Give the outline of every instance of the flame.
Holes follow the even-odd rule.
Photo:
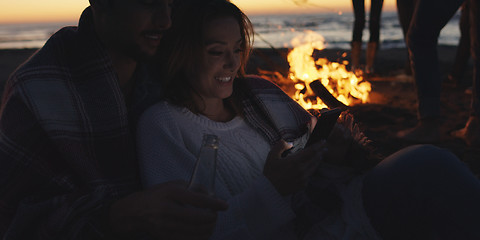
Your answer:
[[[314,59],[313,54],[315,50],[321,50],[325,48],[325,40],[321,35],[311,31],[305,31],[303,34],[298,36],[291,41],[293,48],[288,54],[287,59],[290,65],[289,76],[288,78],[295,83],[296,92],[292,98],[306,109],[320,109],[328,107],[319,98],[315,96],[312,90],[308,85],[315,80],[320,80],[321,82],[333,96],[346,105],[351,105],[359,102],[364,103],[368,101],[371,88],[371,84],[363,79],[362,75],[356,77],[355,73],[348,71],[345,66],[349,62],[345,61],[342,63],[334,62],[330,62],[325,58]]]

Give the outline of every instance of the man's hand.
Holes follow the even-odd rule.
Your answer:
[[[346,156],[347,156],[349,152],[353,142],[353,138],[350,130],[341,124],[336,124],[333,129],[327,140],[328,151],[325,155],[325,161],[334,164],[338,165],[342,165],[343,163],[347,162]]]
[[[360,155],[365,155],[361,148],[366,145],[370,144],[371,142],[364,134],[360,129],[353,119],[353,115],[349,114],[344,114],[340,122],[336,124],[329,137],[327,140],[327,146],[329,150],[325,155],[325,161],[333,164],[340,165],[351,165],[352,159],[347,158],[357,157]]]
[[[263,173],[270,181],[281,195],[285,196],[296,192],[304,188],[307,184],[310,177],[315,171],[322,160],[323,154],[326,149],[324,142],[314,144],[307,148],[298,151],[284,158],[280,157],[282,153],[289,148],[288,144],[285,141],[281,140],[273,146],[268,156],[265,164]]]
[[[208,239],[211,235],[214,229],[217,217],[216,211],[226,210],[228,206],[226,202],[201,193],[188,191],[186,183],[182,182],[170,182],[159,184],[147,190],[135,193],[128,196],[113,203],[110,210],[110,223],[114,232],[121,236],[130,235],[140,232],[147,233],[156,239]]]

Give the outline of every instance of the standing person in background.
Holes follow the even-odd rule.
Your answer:
[[[0,113],[0,239],[138,239],[142,236],[149,235],[158,239],[208,239],[215,225],[217,210],[226,209],[226,203],[203,194],[186,191],[186,186],[183,182],[171,181],[141,190],[135,153],[134,129],[136,116],[150,103],[142,90],[154,90],[154,86],[141,63],[155,54],[164,33],[171,25],[170,15],[172,0],[90,0],[90,7],[84,10],[77,27],[66,27],[54,34],[43,47],[13,73],[6,85]]]
[[[470,33],[470,0],[466,0],[463,4],[461,8],[461,12],[459,24],[460,32],[460,38],[457,49],[451,72],[448,76],[449,80],[454,83],[458,87],[463,88],[467,88],[471,94],[471,89],[469,88],[472,84],[472,80],[465,80],[464,77],[465,73],[470,57],[470,40],[471,42]]]
[[[448,22],[465,0],[416,0],[411,20],[406,34],[406,42],[409,53],[410,62],[413,76],[414,76],[418,103],[418,124],[413,128],[401,131],[397,133],[397,137],[414,142],[434,142],[439,141],[441,134],[440,130],[441,122],[441,105],[440,100],[442,80],[440,74],[438,55],[437,51],[438,39],[441,30]],[[480,40],[478,36],[480,32],[480,21],[478,18],[479,5],[480,0],[472,0],[470,8],[470,39],[471,45],[470,49],[474,62],[472,105],[471,114],[465,127],[455,135],[464,139],[470,145],[475,145],[480,144],[480,91]],[[411,0],[399,0],[397,3],[399,7],[404,4],[412,4]]]
[[[451,74],[449,76],[456,80],[457,84],[461,84],[466,81],[462,80],[469,57],[472,56],[473,60],[473,80],[471,84],[466,83],[462,86],[467,86],[471,85],[472,95],[471,108],[470,116],[464,128],[452,132],[452,136],[462,139],[470,146],[479,147],[480,145],[480,20],[479,16],[480,12],[480,0],[465,0],[462,10],[461,23],[460,22],[461,36],[459,46],[457,50],[457,54]],[[471,88],[467,88],[464,92],[468,93]]]
[[[399,22],[401,26],[405,42],[406,44],[406,38],[409,26],[412,18],[413,12],[415,8],[416,0],[397,0],[397,10]],[[411,69],[408,51],[408,48],[407,51],[407,60],[405,66],[405,70],[406,74],[411,75]]]
[[[374,65],[377,51],[379,47],[380,31],[381,13],[383,5],[383,0],[371,0],[370,14],[369,23],[369,28],[370,38],[367,45],[365,73],[370,74],[374,73]],[[362,38],[366,20],[365,11],[365,0],[352,0],[354,13],[354,24],[352,40],[351,45],[351,62],[352,70],[355,71],[360,69],[360,64],[362,44]]]

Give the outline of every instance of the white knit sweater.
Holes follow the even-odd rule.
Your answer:
[[[228,201],[229,209],[225,212],[220,212],[215,231],[210,239],[235,240],[265,239],[292,240],[297,239],[293,231],[293,220],[295,215],[291,209],[291,204],[288,198],[282,197],[268,180],[262,174],[264,163],[270,148],[266,140],[246,123],[242,118],[238,117],[226,123],[215,122],[203,116],[194,114],[187,109],[174,106],[165,102],[161,102],[149,108],[144,114],[139,121],[137,140],[141,175],[145,187],[164,182],[175,180],[189,180],[205,133],[218,135],[220,139],[220,145],[218,151],[215,193],[217,197]],[[334,166],[324,165],[319,167],[325,175],[332,179],[339,178],[337,188],[343,201],[343,206],[340,213],[331,215],[324,220],[314,225],[305,238],[309,240],[337,240],[341,239],[358,240],[372,240],[381,239],[374,230],[364,210],[361,193],[362,185],[362,176],[355,177],[347,183],[343,183],[344,171]]]
[[[256,239],[297,239],[293,233],[292,221],[295,216],[290,207],[290,202],[279,194],[270,182],[262,174],[264,164],[270,147],[266,140],[247,124],[240,116],[226,123],[215,122],[203,116],[194,114],[185,108],[180,108],[164,102],[160,102],[147,110],[139,121],[138,132],[138,149],[141,175],[145,188],[163,182],[180,179],[188,181],[193,170],[197,154],[201,146],[203,134],[207,133],[219,136],[220,144],[218,151],[215,193],[217,197],[227,200],[230,208],[225,212],[220,212],[216,229],[211,239],[237,239],[241,240]]]

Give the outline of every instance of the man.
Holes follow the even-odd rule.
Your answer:
[[[193,193],[185,190],[185,184],[181,182],[168,182],[140,192],[133,138],[134,120],[150,101],[141,89],[153,90],[154,83],[148,83],[148,78],[139,61],[154,55],[164,31],[170,27],[171,0],[90,0],[90,7],[83,12],[78,27],[67,27],[54,34],[42,48],[12,74],[6,85],[0,115],[0,239],[79,239],[138,238],[146,234],[157,239],[207,239],[213,230],[216,219],[216,211],[226,209],[226,203],[199,193]]]
[[[416,127],[401,131],[396,136],[411,141],[429,143],[440,140],[441,107],[440,98],[441,88],[441,84],[437,50],[438,38],[441,30],[455,13],[465,0],[398,0],[397,3],[401,22],[406,35],[406,41],[409,52],[410,61],[413,75],[415,79],[418,102],[418,117],[419,121]],[[464,128],[456,132],[452,135],[465,139],[466,144],[480,146],[480,96],[477,89],[480,83],[480,62],[479,57],[480,53],[478,33],[480,33],[478,15],[480,0],[468,0],[470,4],[470,21],[471,25],[470,30],[471,53],[474,60],[474,68],[472,106],[471,114]],[[409,11],[405,9],[414,7]]]

